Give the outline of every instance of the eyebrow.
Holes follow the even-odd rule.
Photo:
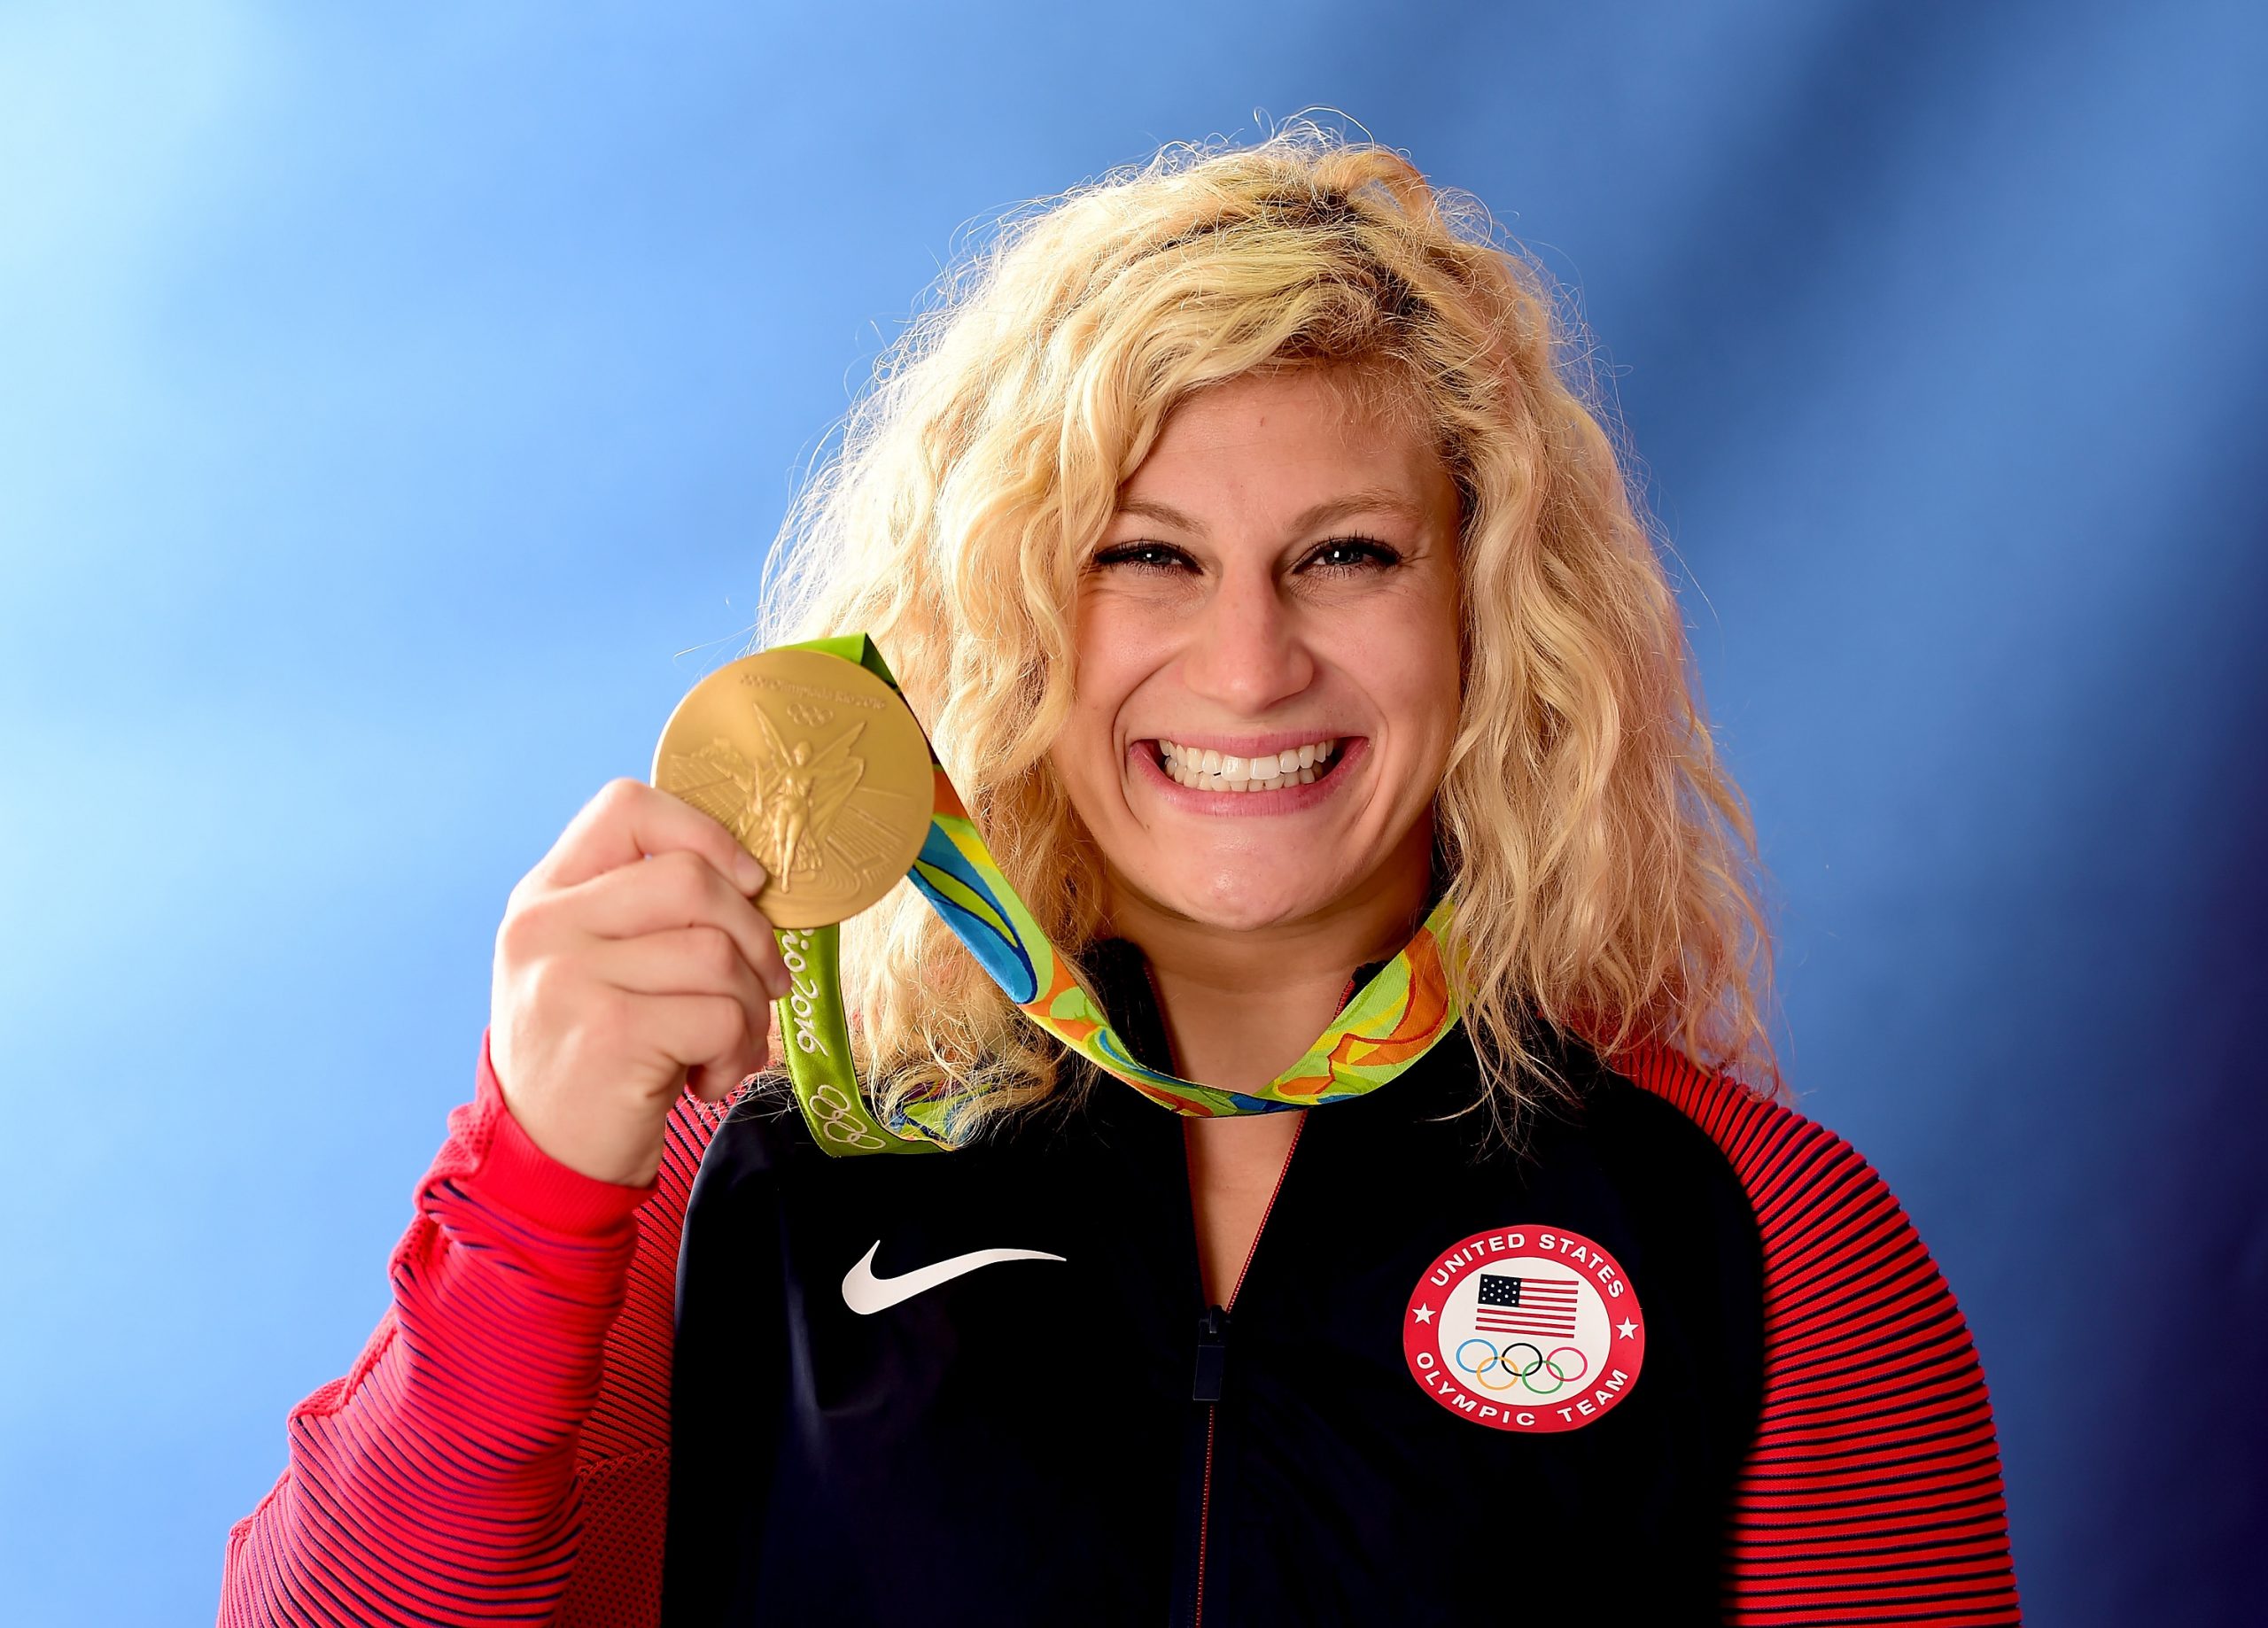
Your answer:
[[[1421,508],[1392,487],[1375,485],[1361,488],[1312,506],[1296,517],[1290,529],[1303,532],[1361,513],[1384,513],[1418,523],[1425,518]],[[1115,515],[1146,518],[1200,536],[1208,531],[1203,523],[1171,506],[1153,499],[1130,498],[1120,500]]]

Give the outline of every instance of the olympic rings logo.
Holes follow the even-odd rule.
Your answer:
[[[1471,1376],[1477,1388],[1496,1392],[1524,1389],[1537,1396],[1553,1395],[1565,1385],[1580,1380],[1588,1373],[1588,1362],[1580,1349],[1566,1345],[1547,1352],[1526,1341],[1514,1341],[1499,1347],[1484,1339],[1471,1337],[1458,1345],[1451,1360],[1456,1368]],[[1468,1351],[1477,1345],[1484,1354],[1476,1362],[1467,1361]],[[1492,1370],[1506,1376],[1493,1383],[1484,1376]]]
[[[884,1144],[877,1136],[861,1128],[852,1113],[852,1106],[846,1096],[835,1084],[822,1084],[812,1091],[808,1098],[811,1113],[819,1120],[821,1133],[831,1140],[866,1151],[880,1150]]]

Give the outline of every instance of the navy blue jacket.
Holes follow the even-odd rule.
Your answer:
[[[1571,1044],[1557,1049],[1571,1098],[1528,1118],[1516,1150],[1489,1141],[1472,1050],[1460,1027],[1398,1079],[1365,1097],[1309,1112],[1232,1306],[1205,1306],[1179,1117],[1102,1078],[994,1141],[932,1158],[829,1159],[778,1101],[742,1110],[714,1136],[691,1195],[680,1261],[664,1621],[672,1624],[1139,1624],[1717,1623],[1730,1495],[1756,1430],[1762,1383],[1762,1271],[1756,1215],[1724,1153],[1691,1120]],[[1402,1349],[1413,1290],[1443,1251],[1470,1235],[1516,1226],[1562,1229],[1604,1246],[1645,1309],[1644,1366],[1626,1398],[1578,1428],[1529,1435],[1484,1427],[1427,1393]],[[1115,1027],[1145,1061],[1169,1062],[1137,951],[1109,944],[1091,969]],[[990,1263],[866,1315],[845,1304],[844,1277],[866,1256],[881,1280],[993,1247],[1061,1256]]]

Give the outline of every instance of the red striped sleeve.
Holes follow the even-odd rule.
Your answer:
[[[1725,1151],[1755,1207],[1765,1254],[1765,1388],[1758,1436],[1736,1490],[1728,1547],[1727,1621],[1739,1624],[2012,1624],[2020,1621],[1991,1406],[1967,1326],[1939,1272],[1889,1189],[1852,1147],[1822,1128],[1663,1050],[1622,1060],[1626,1074],[1691,1117]]]
[[[289,1415],[289,1464],[274,1489],[229,1535],[219,1618],[221,1628],[275,1624],[556,1624],[558,1628],[628,1628],[657,1621],[665,1488],[674,1264],[687,1194],[718,1112],[685,1099],[673,1112],[656,1183],[635,1189],[582,1177],[539,1151],[508,1113],[483,1047],[475,1101],[451,1112],[449,1136],[417,1190],[416,1217],[391,1258],[392,1304],[348,1375],[311,1394]]]

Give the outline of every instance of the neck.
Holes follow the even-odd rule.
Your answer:
[[[1312,917],[1248,930],[1227,931],[1170,911],[1114,875],[1111,932],[1134,943],[1144,954],[1174,1055],[1174,1071],[1184,1078],[1219,1089],[1252,1091],[1265,1085],[1300,1058],[1336,1016],[1348,979],[1359,965],[1388,960],[1408,943],[1430,903],[1432,831],[1422,824],[1404,849],[1359,887]]]

